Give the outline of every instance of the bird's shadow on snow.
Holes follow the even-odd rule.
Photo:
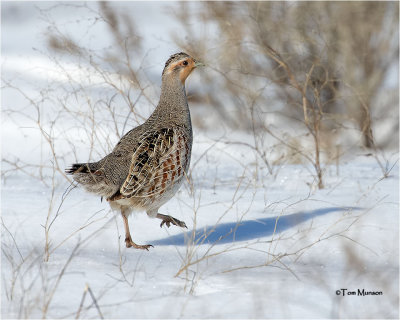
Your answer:
[[[291,228],[306,221],[332,212],[357,210],[361,208],[351,207],[331,207],[327,208],[322,208],[307,212],[299,212],[288,215],[272,217],[254,220],[246,220],[238,222],[222,223],[215,226],[206,226],[200,229],[189,231],[150,242],[155,245],[167,245],[184,246],[195,235],[194,243],[199,244],[211,244],[215,243],[220,244],[257,239],[258,238],[270,236]]]

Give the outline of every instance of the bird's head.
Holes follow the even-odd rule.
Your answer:
[[[164,77],[179,77],[180,81],[184,84],[186,79],[195,68],[201,66],[205,65],[199,61],[198,61],[191,57],[185,53],[181,52],[173,55],[166,61],[164,69],[162,75]]]

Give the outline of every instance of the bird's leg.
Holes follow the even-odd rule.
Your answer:
[[[126,247],[128,248],[133,247],[137,249],[143,249],[147,250],[151,247],[154,247],[151,245],[139,245],[133,242],[131,237],[128,223],[128,219],[126,215],[123,212],[121,213],[123,218],[125,230],[125,239]]]
[[[168,215],[157,213],[156,217],[162,220],[160,227],[162,227],[165,223],[169,228],[171,223],[174,225],[182,227],[187,228],[185,222],[179,220]]]

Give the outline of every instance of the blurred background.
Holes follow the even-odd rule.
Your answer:
[[[76,155],[90,138],[92,147],[87,160],[102,156],[112,149],[117,139],[132,127],[144,121],[158,102],[162,68],[169,55],[183,50],[203,61],[208,67],[196,71],[188,81],[187,86],[195,131],[210,138],[248,146],[272,174],[273,166],[285,163],[310,163],[315,170],[319,187],[323,187],[323,164],[336,163],[343,158],[357,154],[397,153],[399,142],[398,82],[399,78],[399,2],[327,2],[76,2],[70,3],[54,2],[2,2],[2,61],[3,163],[9,172],[35,159],[42,165],[47,154],[57,154],[57,160],[62,162],[72,154]],[[29,146],[21,152],[12,141],[3,138],[10,134],[17,138],[22,132],[21,140]],[[18,121],[18,134],[9,125]],[[43,139],[53,141],[43,148]],[[40,129],[32,131],[32,123]]]

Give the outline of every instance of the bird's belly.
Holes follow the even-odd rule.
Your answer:
[[[129,207],[135,210],[142,211],[147,211],[153,209],[157,209],[170,200],[175,194],[178,191],[184,180],[183,176],[172,182],[167,182],[163,187],[154,184],[150,187],[143,189],[134,196],[127,198],[123,198],[113,201],[120,206]]]

